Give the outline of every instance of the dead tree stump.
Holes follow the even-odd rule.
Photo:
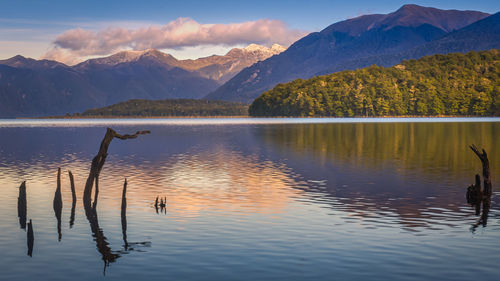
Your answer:
[[[109,146],[112,140],[116,138],[123,140],[137,138],[137,136],[144,134],[149,134],[151,131],[138,131],[134,134],[131,135],[127,134],[123,135],[119,134],[111,128],[107,128],[106,133],[100,145],[97,155],[93,158],[89,174],[85,186],[83,197],[84,204],[90,204],[91,200],[91,195],[93,186],[95,181],[96,188],[94,198],[94,206],[96,205],[98,193],[98,178],[106,159]]]
[[[489,162],[486,151],[483,148],[481,153],[478,148],[474,145],[469,146],[473,152],[477,155],[480,160],[482,164],[483,180],[484,187],[483,192],[484,196],[491,196],[492,194],[492,186],[490,173],[490,169]]]
[[[491,204],[492,187],[490,169],[489,162],[486,151],[483,148],[480,153],[480,151],[475,145],[471,145],[470,148],[479,158],[482,164],[483,184],[483,189],[481,189],[481,181],[480,176],[476,173],[475,180],[475,184],[468,187],[466,196],[467,198],[467,202],[475,207],[476,215],[481,215],[478,221],[473,225],[472,229],[476,228],[480,225],[486,226],[487,224],[488,216]]]
[[[27,211],[26,189],[26,183],[27,182],[23,181],[19,188],[18,203],[18,216],[21,229],[26,229]]]

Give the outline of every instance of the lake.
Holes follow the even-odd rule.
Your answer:
[[[219,119],[0,120],[0,280],[361,280],[499,280],[500,211],[498,190],[500,175],[500,118],[344,118],[270,119],[231,118]],[[106,132],[106,126],[124,134],[148,129],[152,133],[127,140],[114,139],[109,147],[107,159],[99,178],[98,202],[91,216],[83,206],[82,194],[92,161]],[[467,146],[475,144],[488,152],[493,184],[493,193],[486,223],[477,224],[479,217],[464,196],[476,173],[481,175],[481,162]],[[59,216],[53,207],[58,168],[61,168],[62,211]],[[19,189],[24,180],[26,189],[26,217],[19,215]],[[26,221],[32,220],[33,238],[32,252],[29,256]],[[73,173],[77,198],[74,208],[68,170]],[[122,192],[126,178],[126,213],[122,212]],[[157,196],[166,200],[166,208],[154,208]]]

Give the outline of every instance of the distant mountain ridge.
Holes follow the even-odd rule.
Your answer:
[[[234,48],[224,55],[214,55],[195,59],[177,60],[174,56],[167,54],[155,49],[149,49],[141,51],[122,51],[111,56],[87,60],[74,66],[75,69],[85,71],[94,67],[113,67],[123,63],[144,62],[149,60],[149,64],[163,64],[171,68],[176,67],[189,71],[198,73],[202,77],[214,80],[222,84],[244,68],[282,52],[287,49],[279,44],[275,44],[268,48],[264,46],[255,44],[251,44],[244,48]]]
[[[468,27],[481,20],[485,20],[490,14],[472,11],[443,10],[413,5],[405,5],[395,12],[385,15],[376,14],[362,16],[333,24],[319,32],[312,33],[294,43],[284,52],[245,69],[205,98],[210,99],[250,102],[262,93],[280,83],[291,81],[298,78],[306,79],[318,75],[349,69],[354,69],[368,66],[375,63],[382,66],[389,66],[397,63],[404,58],[414,58],[435,53],[462,52],[473,50],[483,50],[479,45],[485,44],[473,39],[483,34],[488,34],[490,46],[496,48],[500,47],[500,42],[497,38],[499,33],[495,27],[496,20],[489,20],[480,33],[469,35],[471,44],[448,50],[438,40],[444,39],[447,35],[458,34]],[[463,39],[456,37],[450,37],[451,41]],[[433,50],[427,53],[425,46]],[[435,41],[438,46],[428,45]],[[424,50],[416,50],[420,45]]]
[[[124,51],[107,57],[91,59],[74,66],[69,66],[55,61],[26,58],[19,55],[5,60],[0,60],[0,117],[54,115],[76,112],[91,108],[104,106],[131,99],[152,99],[201,98],[246,67],[283,51],[284,47],[275,44],[270,48],[254,44],[245,48],[233,49],[223,56],[212,56],[195,60],[178,60],[170,55],[154,49],[139,51]]]
[[[82,111],[89,108],[100,107],[132,99],[200,99],[236,101],[250,103],[261,94],[279,84],[299,78],[305,79],[315,76],[346,70],[361,68],[376,64],[380,66],[391,66],[397,64],[403,59],[419,58],[427,55],[486,50],[500,47],[500,13],[492,15],[475,11],[442,10],[414,5],[404,5],[394,13],[366,15],[332,24],[320,32],[311,33],[291,45],[287,50],[277,44],[269,48],[253,44],[241,49],[234,49],[222,56],[211,56],[194,60],[179,60],[172,56],[153,49],[141,51],[124,51],[107,57],[88,60],[72,67],[51,60],[35,60],[18,56],[0,61],[0,117],[50,115],[57,115]]]

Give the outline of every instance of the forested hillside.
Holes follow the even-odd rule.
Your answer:
[[[371,66],[353,71],[344,71],[305,80],[300,79],[284,84],[280,84],[258,97],[249,108],[250,115],[255,116],[396,116],[414,115],[418,116],[441,115],[461,115],[494,116],[500,115],[500,51],[495,49],[490,51],[472,52],[461,54],[436,55],[414,60],[408,60],[392,67]]]
[[[154,100],[145,100],[135,99],[101,108],[91,109],[74,116],[130,116],[139,117],[168,116],[244,116],[248,115],[248,105],[240,103],[221,101],[210,101],[204,100],[182,99]]]

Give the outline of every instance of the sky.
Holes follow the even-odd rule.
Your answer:
[[[214,54],[223,55],[233,47],[243,47],[251,43],[267,45],[278,43],[286,47],[308,33],[319,31],[336,22],[366,14],[393,12],[405,4],[412,4],[443,9],[474,10],[490,13],[500,12],[500,0],[465,0],[405,1],[391,0],[383,1],[355,0],[348,1],[326,0],[281,0],[221,1],[178,0],[174,1],[162,0],[143,1],[131,0],[82,0],[78,1],[66,0],[0,0],[0,59],[5,59],[19,54],[37,59],[46,58],[73,64],[88,58],[110,55],[121,50],[139,50],[155,48],[171,54],[180,59],[193,59]]]

